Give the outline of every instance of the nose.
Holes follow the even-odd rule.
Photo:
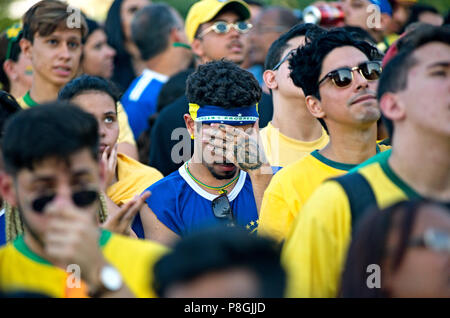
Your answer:
[[[70,59],[70,49],[68,48],[68,44],[67,42],[63,42],[59,51],[59,55],[62,59],[66,60]]]
[[[107,55],[111,57],[114,57],[116,54],[116,50],[108,45],[107,46]]]
[[[72,194],[70,186],[67,184],[63,184],[58,187],[53,200],[53,201],[50,203],[56,207],[63,207],[68,205],[73,204],[72,199]]]
[[[354,70],[353,72],[354,80],[356,84],[356,90],[365,89],[368,87],[369,83],[365,77],[357,70]]]
[[[102,121],[98,121],[99,129],[99,135],[101,139],[105,137],[106,135],[106,128]]]

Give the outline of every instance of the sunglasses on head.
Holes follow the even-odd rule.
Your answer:
[[[271,69],[274,71],[276,71],[290,56],[294,53],[296,49],[292,49]]]
[[[227,220],[227,225],[231,226],[235,226],[235,222],[231,206],[227,196],[225,193],[223,193],[212,201],[212,209],[215,217],[219,219]]]
[[[340,68],[332,71],[327,74],[318,82],[319,87],[326,79],[331,78],[332,81],[336,86],[341,88],[349,86],[352,82],[354,78],[353,75],[353,71],[358,70],[359,72],[366,80],[371,81],[377,80],[381,77],[382,69],[380,62],[374,61],[369,61],[361,63],[357,66],[352,68],[346,67]]]
[[[211,26],[205,29],[197,38],[201,38],[205,35],[211,31],[213,31],[218,34],[223,34],[227,33],[231,30],[231,26],[232,27],[238,32],[243,34],[244,33],[248,32],[253,26],[253,25],[247,22],[242,21],[235,23],[229,23],[222,21],[217,21]]]
[[[98,198],[98,192],[94,190],[83,190],[72,193],[72,199],[74,203],[77,207],[82,208],[90,205],[95,202]],[[39,213],[43,213],[46,205],[52,201],[53,201],[57,194],[49,194],[51,195],[46,195],[39,197],[32,201],[32,207],[35,212]]]

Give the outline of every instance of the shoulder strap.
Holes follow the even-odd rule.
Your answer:
[[[349,173],[333,179],[339,183],[345,191],[349,201],[351,212],[352,234],[356,228],[359,221],[369,207],[377,207],[376,199],[373,191],[370,185],[364,176],[357,172]]]

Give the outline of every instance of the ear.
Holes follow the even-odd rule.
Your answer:
[[[402,103],[396,94],[390,93],[385,93],[382,97],[379,103],[380,108],[384,116],[389,119],[393,121],[397,121],[402,120],[406,117],[405,106],[403,102]]]
[[[314,117],[319,118],[324,118],[326,115],[321,105],[321,104],[320,100],[316,97],[311,95],[308,95],[305,99],[306,105],[309,111]]]
[[[276,75],[274,71],[270,70],[266,70],[263,74],[263,78],[264,82],[269,89],[273,90],[277,88],[278,88],[278,84],[276,80]]]
[[[14,63],[13,61],[9,59],[3,63],[3,69],[10,81],[14,81],[16,80],[18,76],[16,72],[15,73]]]
[[[191,44],[192,52],[198,57],[199,57],[202,63],[204,62],[204,57],[205,53],[204,52],[202,40],[195,38]]]
[[[16,207],[18,206],[17,201],[17,195],[15,190],[13,177],[3,171],[1,172],[0,173],[0,193],[2,198],[8,202],[11,206]]]
[[[32,60],[32,44],[29,40],[25,39],[21,39],[19,43],[22,53],[31,60]]]
[[[184,114],[184,119],[186,127],[190,135],[193,136],[195,135],[195,122],[190,115],[191,114]]]

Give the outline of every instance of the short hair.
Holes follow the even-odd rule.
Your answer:
[[[207,105],[219,106],[225,108],[234,108],[254,105],[259,102],[262,92],[258,82],[251,73],[241,68],[232,62],[222,59],[223,60],[209,62],[199,66],[197,70],[188,77],[186,85],[186,92],[187,98],[190,103],[194,103],[200,106]]]
[[[312,95],[320,99],[319,88],[318,83],[323,61],[330,52],[337,48],[347,46],[352,46],[359,50],[366,55],[369,60],[375,60],[379,51],[375,47],[364,41],[356,40],[346,31],[337,29],[319,35],[315,40],[308,43],[305,46],[298,48],[289,61],[291,71],[290,75],[295,85],[302,88],[306,96]]]
[[[274,68],[282,58],[282,55],[284,51],[288,46],[287,42],[293,38],[301,36],[305,36],[307,41],[312,40],[319,34],[326,30],[314,24],[307,23],[305,24],[298,24],[293,27],[288,31],[280,36],[278,39],[273,42],[268,51],[265,62],[264,66],[265,70],[270,70]]]
[[[421,14],[425,13],[426,12],[435,13],[433,14],[441,15],[438,10],[434,7],[430,5],[424,4],[419,4],[417,3],[412,6],[408,21],[405,26],[407,26],[412,23],[418,22]]]
[[[67,21],[73,13],[68,5],[62,2],[54,0],[42,0],[31,7],[23,16],[23,29],[24,33],[23,37],[33,43],[35,34],[37,33],[41,36],[47,36],[51,34],[59,28],[69,29]],[[80,30],[83,40],[87,33],[88,29],[84,16],[80,14]]]
[[[360,27],[347,25],[339,28],[348,32],[357,40],[363,40],[375,45],[377,44],[376,40],[371,36],[369,32],[364,29]]]
[[[6,171],[10,174],[15,176],[21,170],[25,168],[32,170],[36,164],[48,158],[53,157],[64,159],[75,153],[84,149],[88,149],[94,161],[98,159],[98,147],[99,143],[98,126],[97,121],[94,116],[85,112],[78,107],[66,102],[60,101],[56,101],[18,112],[11,117],[6,124],[4,137],[2,140],[3,157]]]
[[[79,77],[74,79],[65,85],[60,91],[58,95],[58,100],[65,100],[69,101],[77,96],[89,91],[97,91],[105,93],[113,99],[115,104],[120,100],[120,94],[118,89],[114,83],[101,77],[88,75],[83,75]]]
[[[422,46],[432,42],[438,42],[450,45],[450,28],[445,26],[439,27],[428,25],[425,27],[416,29],[408,33],[406,36],[399,40],[399,53],[387,63],[381,75],[378,86],[377,97],[378,101],[380,101],[383,95],[389,92],[394,93],[405,90],[407,86],[407,80],[409,72],[418,62],[413,55],[414,51]],[[393,133],[393,123],[383,115],[383,119],[391,137]]]
[[[154,289],[160,297],[164,297],[169,287],[177,283],[191,281],[207,273],[237,268],[243,268],[248,269],[255,274],[259,282],[259,297],[273,297],[279,298],[283,297],[286,283],[286,274],[280,262],[280,246],[267,238],[252,235],[242,229],[222,227],[218,228],[214,227],[191,235],[178,242],[174,247],[172,251],[162,257],[154,266]]]
[[[132,37],[140,52],[143,60],[148,60],[165,51],[169,44],[169,39],[171,31],[175,28],[182,28],[181,21],[175,16],[176,12],[175,9],[164,3],[159,3],[155,4],[151,4],[138,11],[134,17],[131,25]]]

